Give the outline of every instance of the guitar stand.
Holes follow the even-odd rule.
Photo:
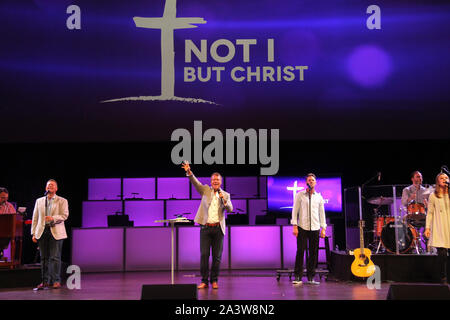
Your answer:
[[[382,243],[381,242],[380,240],[377,248],[376,253],[377,255],[379,251]]]

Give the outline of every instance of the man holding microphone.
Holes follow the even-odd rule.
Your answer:
[[[307,190],[297,193],[293,206],[291,223],[293,226],[293,233],[297,238],[297,250],[295,264],[293,284],[302,284],[303,270],[303,262],[305,250],[308,246],[309,252],[307,263],[307,274],[308,284],[312,284],[319,285],[319,282],[314,281],[315,271],[318,257],[319,241],[319,234],[323,239],[326,234],[326,222],[323,197],[319,193],[315,192],[316,181],[316,177],[313,173],[309,173],[306,177]],[[307,245],[309,241],[309,246]]]
[[[202,289],[207,288],[210,280],[213,289],[218,289],[218,278],[219,270],[223,248],[223,241],[226,229],[225,222],[225,210],[232,213],[233,209],[230,197],[230,194],[221,189],[222,180],[222,176],[216,172],[211,175],[211,186],[203,185],[193,174],[187,161],[184,161],[182,166],[191,182],[202,197],[201,202],[194,220],[197,223],[201,225],[200,234],[200,249],[201,253],[200,268],[202,278],[202,282],[197,289]],[[212,263],[211,272],[209,278],[209,258],[212,250]]]
[[[36,290],[41,290],[51,287],[55,289],[61,288],[61,256],[63,240],[67,238],[64,222],[68,217],[69,213],[68,208],[68,202],[66,199],[56,195],[58,188],[57,182],[51,178],[46,185],[45,191],[45,196],[37,199],[35,205],[33,213],[31,233],[33,242],[39,244],[41,259],[41,267],[42,283],[37,286]]]

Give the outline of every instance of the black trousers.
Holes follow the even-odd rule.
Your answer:
[[[217,282],[218,278],[220,265],[223,248],[223,243],[224,235],[221,229],[220,225],[212,227],[202,225],[200,232],[200,247],[201,251],[200,266],[200,270],[202,278],[202,282],[208,284],[208,278],[212,284],[212,282]],[[211,250],[212,252],[212,263],[210,275],[209,274],[209,259]]]
[[[298,226],[297,247],[297,251],[296,256],[294,273],[296,277],[300,277],[300,280],[303,276],[303,271],[304,253],[308,247],[307,272],[307,276],[308,280],[312,280],[314,277],[317,264],[318,257],[319,241],[319,230],[315,231],[307,231],[299,227]]]
[[[438,257],[438,261],[440,272],[439,276],[441,281],[447,281],[447,275],[450,274],[450,264],[449,266],[448,261],[447,254],[449,253],[450,249],[444,248],[436,248],[437,250]]]

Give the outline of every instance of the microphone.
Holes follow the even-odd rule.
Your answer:
[[[380,181],[381,179],[381,172],[378,172],[377,176],[377,180]]]
[[[221,201],[222,205],[224,205],[224,198],[219,196],[222,195],[222,190],[219,188],[218,192],[220,201]]]
[[[47,189],[44,194],[44,196],[48,196],[47,195],[49,192]]]

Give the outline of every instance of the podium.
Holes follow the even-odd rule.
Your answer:
[[[11,240],[11,261],[5,262],[0,263],[0,267],[10,267],[8,268],[13,269],[21,264],[22,249],[23,233],[23,219],[22,215],[18,214],[0,214],[0,244],[3,243],[9,244]]]
[[[174,219],[160,220],[156,220],[155,223],[169,223],[171,227],[171,283],[173,286],[174,282],[174,227],[175,223],[190,223],[191,221],[186,218],[183,217],[179,218],[181,217]]]

